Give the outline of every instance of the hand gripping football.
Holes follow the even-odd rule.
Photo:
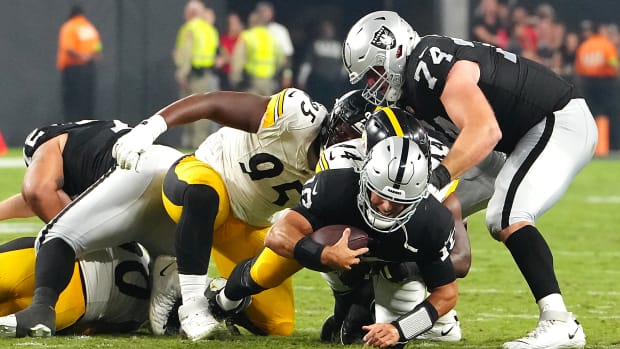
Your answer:
[[[367,246],[370,239],[367,233],[360,229],[352,226],[344,225],[329,225],[320,228],[309,235],[314,241],[327,246],[334,245],[342,236],[344,229],[348,227],[351,229],[351,233],[349,237],[348,247],[353,250],[365,247]]]

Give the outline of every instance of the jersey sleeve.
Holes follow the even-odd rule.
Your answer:
[[[321,151],[320,159],[317,163],[316,169],[316,173],[332,169],[348,168],[361,169],[364,159],[365,146],[364,141],[360,138],[333,145]]]
[[[456,61],[455,54],[457,47],[452,38],[432,35],[426,36],[421,40],[422,50],[419,54],[417,47],[413,54],[417,54],[417,64],[408,66],[408,74],[412,74],[415,80],[420,82],[420,85],[426,88],[439,98],[445,86],[446,78],[452,67]]]
[[[281,132],[297,130],[312,127],[317,128],[317,133],[327,114],[326,108],[321,104],[312,100],[309,95],[301,90],[293,88],[288,88],[272,96],[262,120],[261,125],[261,129],[271,128],[275,127],[281,130]]]
[[[427,227],[428,231],[425,235],[424,251],[418,264],[422,275],[427,287],[431,289],[451,282],[456,279],[455,273],[449,255],[455,244],[455,235],[454,221],[449,210],[435,199],[429,198],[427,209],[433,212],[431,220],[427,220]]]

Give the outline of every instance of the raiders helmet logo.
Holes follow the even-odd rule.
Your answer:
[[[374,36],[370,44],[380,49],[389,50],[396,46],[396,40],[394,35],[386,26],[381,26],[381,28],[374,33]]]

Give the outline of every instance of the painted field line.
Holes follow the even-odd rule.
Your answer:
[[[43,227],[43,223],[0,223],[0,234],[26,233],[35,233],[39,231]]]

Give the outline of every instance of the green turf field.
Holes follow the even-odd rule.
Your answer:
[[[567,306],[583,325],[587,338],[587,348],[620,348],[620,269],[616,263],[620,255],[620,189],[618,182],[620,175],[620,161],[596,159],[578,176],[560,202],[539,220],[538,224],[552,249],[557,272]],[[440,344],[418,341],[409,344],[409,349],[418,346],[432,348],[497,348],[504,342],[524,335],[536,326],[538,310],[508,251],[499,243],[490,238],[485,228],[483,215],[477,213],[469,222],[473,259],[472,268],[468,276],[459,282],[460,296],[457,307],[464,339],[458,344]],[[317,273],[304,270],[295,276],[297,327],[292,337],[255,337],[245,334],[240,337],[234,337],[225,332],[219,333],[217,339],[195,343],[177,338],[151,338],[145,331],[132,336],[62,337],[47,339],[0,339],[0,348],[171,348],[296,348],[300,349],[338,347],[322,344],[318,339],[321,323],[330,314],[333,301],[327,287]],[[17,236],[36,233],[38,221],[34,219],[0,222],[0,241],[5,241]],[[24,169],[0,167],[0,197],[4,198],[19,190]],[[19,156],[19,152],[14,150],[8,156]]]

